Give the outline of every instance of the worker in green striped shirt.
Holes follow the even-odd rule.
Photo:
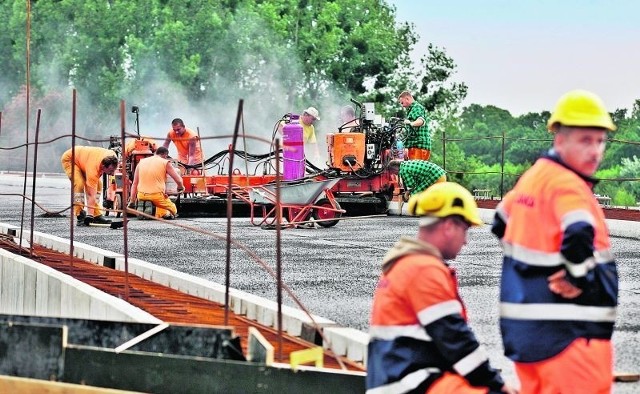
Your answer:
[[[388,171],[392,174],[397,174],[405,191],[403,197],[405,203],[411,195],[418,193],[426,189],[433,184],[446,181],[446,173],[444,169],[432,162],[424,160],[409,160],[405,161],[397,160],[393,160],[388,163]]]

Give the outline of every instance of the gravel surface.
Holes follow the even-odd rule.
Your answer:
[[[311,313],[331,319],[342,325],[366,331],[373,292],[380,270],[380,262],[386,252],[401,235],[414,236],[417,226],[416,218],[396,216],[370,218],[344,218],[333,228],[293,229],[282,231],[282,269],[284,282]],[[128,248],[130,256],[224,284],[226,252],[226,218],[180,218],[170,223],[196,228],[211,234],[204,234],[158,222],[132,219],[128,227]],[[498,243],[486,227],[469,230],[469,243],[452,264],[458,271],[462,296],[468,308],[472,327],[489,353],[493,364],[502,369],[507,380],[515,380],[511,362],[503,356],[498,325],[498,290],[501,260],[501,251]],[[620,273],[620,304],[614,341],[616,352],[616,371],[640,373],[640,272],[635,266],[640,256],[640,239],[613,238],[613,250],[616,256]],[[248,218],[235,218],[232,222],[232,238],[241,245],[231,247],[231,286],[270,299],[276,299],[276,287],[273,279],[258,260],[275,272],[276,232],[253,226]],[[62,237],[69,238],[69,210],[62,212],[63,217],[42,217],[45,211],[54,212],[68,208],[70,200],[67,179],[50,176],[37,179],[36,202],[42,206],[35,208],[34,229]],[[8,194],[22,194],[24,178],[0,173],[0,193],[4,202],[0,205],[0,222],[21,226],[22,198]],[[123,230],[89,227],[75,227],[75,240],[119,253],[124,251]],[[640,393],[640,383],[615,383],[615,393]],[[24,227],[29,230],[31,205],[26,201]],[[31,196],[32,178],[27,180],[27,196]],[[285,295],[284,302],[289,305],[296,305],[291,297]],[[638,226],[640,233],[640,224],[629,221],[629,226]]]

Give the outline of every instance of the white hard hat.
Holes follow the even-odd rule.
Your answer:
[[[310,107],[303,111],[306,113],[314,117],[315,119],[320,120],[319,113],[319,111],[314,107]]]

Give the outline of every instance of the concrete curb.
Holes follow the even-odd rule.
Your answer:
[[[0,287],[2,291],[0,306],[0,313],[9,314],[45,316],[52,316],[84,319],[150,323],[158,324],[161,320],[121,299],[108,294],[97,289],[70,276],[38,263],[26,257],[17,255],[5,250],[0,250]],[[0,223],[0,233],[10,235],[19,232],[19,228]]]
[[[338,326],[334,321],[315,315],[310,316],[301,310],[283,304],[282,308],[283,320],[283,330],[290,335],[297,336],[316,344],[318,340],[314,326],[319,326],[327,340],[322,341],[323,347],[357,362],[366,363],[368,339],[369,335],[359,330]],[[130,257],[127,261],[130,273],[188,294],[220,303],[224,303],[226,289],[223,285],[165,267],[160,266]],[[277,328],[277,303],[268,299],[250,294],[231,287],[229,291],[231,309],[235,313],[269,327]],[[78,305],[85,304],[92,305],[107,297],[114,298],[108,303],[114,303],[123,308],[135,309],[141,313],[138,321],[160,323],[158,319],[124,301],[97,290],[71,277],[22,257],[16,255],[16,259],[28,260],[29,264],[38,267],[51,277],[63,275],[74,293],[74,297],[69,299],[78,299],[75,293],[82,292],[88,297],[86,302],[78,302]],[[74,241],[74,255],[97,264],[124,271],[125,260],[123,255]],[[70,248],[68,239],[34,231],[34,242],[55,250],[68,253]],[[9,309],[0,311],[7,313],[43,315],[59,315],[66,317],[96,319],[95,314],[91,315],[84,313],[63,314],[55,310],[44,313],[32,307],[29,311]],[[20,233],[20,228],[8,224],[0,223],[0,233],[16,236]],[[12,301],[3,300],[11,305],[18,303],[22,305],[22,291],[23,287],[22,283],[17,289]],[[99,318],[110,320],[128,319],[124,316],[120,317],[114,312],[106,317],[102,314],[108,314],[100,309]],[[24,231],[23,242],[29,239],[29,231]],[[12,264],[4,264],[0,259],[0,269]],[[2,277],[7,277],[1,269]],[[46,293],[50,289],[41,289]]]

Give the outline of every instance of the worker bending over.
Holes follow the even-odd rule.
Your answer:
[[[169,199],[166,190],[166,181],[167,175],[171,176],[175,181],[178,186],[178,192],[185,190],[181,176],[176,171],[168,158],[168,149],[165,147],[158,147],[154,155],[141,160],[136,168],[131,191],[131,197],[128,206],[132,208],[136,207],[136,201],[149,201],[156,207],[155,218],[174,219],[177,213],[176,205]]]
[[[101,178],[103,174],[113,175],[118,167],[118,160],[115,152],[101,147],[76,146],[74,160],[72,163],[72,149],[67,150],[61,157],[61,163],[64,171],[72,182],[74,197],[74,205],[73,210],[74,214],[77,218],[79,226],[93,222],[99,224],[107,224],[111,221],[103,217],[99,202],[99,194],[102,190],[102,182]],[[88,213],[82,208],[85,206],[85,196]]]
[[[447,181],[446,171],[436,164],[432,162],[424,160],[410,160],[406,161],[398,160],[393,160],[388,163],[387,170],[391,173],[399,176],[401,184],[405,190],[403,197],[403,201],[408,201],[409,197],[425,190],[432,185],[436,183]]]

